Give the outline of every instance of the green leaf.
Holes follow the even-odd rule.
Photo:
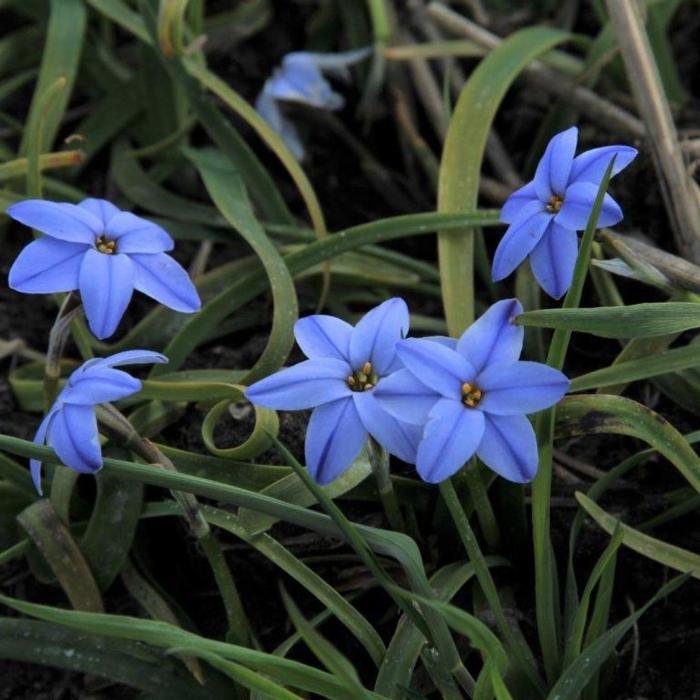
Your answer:
[[[516,322],[521,325],[583,332],[606,338],[618,339],[627,338],[643,338],[683,332],[700,326],[700,304],[688,302],[664,302],[610,307],[549,309],[529,311],[517,317]]]
[[[619,526],[621,533],[622,543],[634,551],[654,561],[683,573],[688,573],[695,578],[700,578],[700,555],[662,541],[645,534],[634,528],[625,524],[604,510],[584,494],[577,492],[576,499],[584,509],[607,533],[612,534]]]
[[[443,213],[468,212],[476,210],[479,183],[485,146],[496,113],[507,90],[523,69],[537,57],[568,38],[569,34],[549,27],[530,27],[513,33],[486,57],[472,73],[461,93],[448,128],[439,175],[438,212]],[[443,300],[449,333],[458,337],[474,319],[474,287],[473,276],[474,254],[473,229],[468,228],[458,232],[439,231],[438,244]]]
[[[647,407],[632,400],[618,396],[598,395],[566,397],[558,406],[556,432],[558,437],[606,433],[633,436],[645,441],[671,462],[696,490],[700,491],[700,459],[684,437],[664,418]]]
[[[78,610],[103,611],[102,599],[93,575],[71,533],[57,515],[50,500],[41,499],[25,509],[17,519],[42,554],[56,576],[72,605]]]
[[[687,580],[688,576],[684,575],[672,580],[663,586],[643,607],[616,625],[585,649],[563,672],[548,696],[548,700],[578,700],[582,691],[607,659],[612,655],[617,645],[651,606],[674,591]]]
[[[272,328],[265,349],[253,368],[248,373],[241,383],[248,384],[277,370],[283,365],[294,342],[293,327],[298,317],[298,310],[295,287],[289,272],[276,248],[254,216],[242,178],[229,162],[221,154],[211,150],[200,150],[186,149],[185,153],[198,170],[215,205],[231,226],[237,230],[260,258],[270,284],[273,300]],[[154,369],[153,376],[164,373]]]
[[[582,375],[572,380],[571,391],[575,392],[582,391],[645,379],[694,367],[700,366],[700,347],[694,343],[690,345],[649,356],[617,363],[611,366]]]
[[[49,22],[46,32],[46,40],[41,53],[41,68],[24,130],[20,153],[27,153],[29,145],[28,138],[35,130],[35,125],[41,121],[43,125],[40,147],[41,153],[49,150],[54,141],[64,115],[76,76],[83,43],[87,12],[83,0],[51,0]],[[65,81],[65,88],[58,97],[48,105],[40,105],[41,98],[51,85],[61,78]]]

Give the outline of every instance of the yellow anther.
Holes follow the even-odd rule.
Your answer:
[[[356,380],[354,376],[351,375],[347,377],[347,384],[351,387],[355,386],[356,382]]]
[[[362,365],[361,369],[357,370],[351,375],[347,377],[346,382],[347,385],[352,391],[359,392],[370,390],[374,388],[379,380],[379,378],[373,371],[371,362],[367,361]]]
[[[98,237],[96,241],[96,249],[101,253],[109,255],[114,254],[116,246],[116,241],[111,240],[107,240],[102,237]]]
[[[557,213],[560,211],[563,204],[563,197],[556,195],[552,195],[548,203],[545,208],[547,212],[552,213]]]
[[[473,408],[478,405],[482,397],[483,393],[477,386],[470,383],[464,383],[462,386],[462,402],[466,407]]]
[[[368,362],[365,362],[362,368],[362,373],[368,376],[370,376],[372,372],[372,366],[371,362],[367,361]]]
[[[365,392],[366,391],[372,389],[374,385],[371,383],[366,383],[364,387]]]

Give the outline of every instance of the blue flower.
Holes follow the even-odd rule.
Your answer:
[[[637,156],[637,150],[628,146],[607,146],[586,151],[574,158],[579,133],[575,126],[553,137],[537,167],[534,180],[513,193],[506,202],[501,212],[501,220],[509,226],[495,253],[491,275],[495,281],[505,278],[529,255],[532,270],[541,287],[552,297],[559,298],[569,289],[578,252],[577,231],[585,229],[603,176],[613,157],[615,157],[612,175],[619,173]],[[622,210],[612,197],[606,193],[598,221],[600,227],[614,225],[623,219]]]
[[[166,231],[159,226],[126,211],[121,211],[106,200],[86,199],[78,205],[37,200],[26,200],[8,207],[7,214],[16,220],[45,234],[25,247],[15,261],[9,273],[9,286],[16,291],[33,294],[66,292],[79,289],[90,329],[97,338],[105,339],[114,333],[129,303],[134,288],[176,311],[192,313],[202,306],[197,292],[185,270],[164,251],[171,251],[175,244]]]
[[[559,401],[569,388],[569,381],[562,373],[542,363],[519,361],[523,340],[523,328],[513,324],[513,318],[523,311],[520,303],[514,299],[498,302],[464,332],[460,339],[408,339],[397,343],[397,353],[405,367],[384,380],[375,391],[378,403],[398,419],[425,427],[417,452],[416,465],[420,475],[426,482],[437,483],[453,475],[475,454],[494,471],[511,481],[526,482],[534,477],[538,464],[537,444],[533,428],[525,415],[548,407]]]
[[[420,429],[397,420],[380,408],[375,398],[376,389],[400,366],[396,356],[396,345],[407,332],[409,323],[408,308],[402,299],[394,297],[368,312],[354,327],[332,316],[314,315],[300,319],[295,325],[295,336],[298,344],[309,359],[255,383],[245,393],[250,402],[281,411],[314,408],[307,430],[305,448],[306,464],[315,480],[322,485],[335,480],[352,464],[370,435],[390,452],[406,462],[414,462]]]
[[[324,72],[342,80],[348,81],[350,77],[348,66],[360,61],[370,55],[372,49],[364,48],[344,53],[330,54],[303,52],[292,52],[283,57],[282,64],[266,82],[256,101],[256,110],[282,138],[287,146],[298,160],[303,160],[305,151],[296,127],[282,112],[279,102],[293,102],[305,104],[320,109],[335,111],[344,108],[345,101],[342,96],[334,91],[324,76]]]
[[[40,445],[46,444],[54,450],[64,465],[80,473],[96,473],[103,465],[94,406],[101,403],[115,401],[135,393],[141,389],[141,382],[125,372],[113,367],[129,364],[167,363],[167,358],[160,354],[144,350],[133,350],[119,353],[103,359],[99,358],[88,360],[71,374],[62,390],[41,423],[34,438],[34,443]],[[32,477],[37,490],[41,495],[41,461],[32,458],[30,465]]]

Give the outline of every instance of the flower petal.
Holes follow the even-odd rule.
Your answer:
[[[533,250],[530,256],[530,264],[534,275],[545,292],[555,299],[559,299],[567,292],[570,287],[578,254],[578,237],[576,231],[562,227],[553,221],[538,244]]]
[[[93,366],[89,371],[81,373],[73,373],[69,379],[67,385],[61,393],[61,398],[65,403],[84,405],[94,405],[105,402],[115,401],[140,391],[142,385],[140,381],[123,371],[103,366]]]
[[[172,250],[174,246],[174,241],[164,229],[156,224],[126,211],[122,211],[116,214],[109,222],[105,231],[108,237],[117,241],[117,252],[126,254],[139,253],[147,254],[152,253],[159,253]]]
[[[524,332],[524,327],[514,324],[515,317],[523,312],[523,307],[517,299],[501,300],[494,304],[464,332],[457,344],[457,351],[465,357],[477,373],[481,372],[487,365],[498,363],[508,363],[517,361],[522,351]]]
[[[444,396],[457,399],[461,398],[461,385],[465,382],[471,381],[476,376],[476,372],[466,359],[457,352],[440,343],[423,339],[408,339],[400,342],[397,346],[397,351],[406,368],[423,384]]]
[[[500,214],[500,221],[506,223],[512,223],[519,215],[523,208],[535,200],[540,201],[537,197],[534,182],[530,182],[512,193],[508,198],[502,208]]]
[[[376,399],[375,391],[357,392],[353,393],[352,397],[361,421],[367,432],[373,436],[375,440],[389,452],[405,462],[415,464],[417,447],[422,433],[422,429],[398,420],[383,409],[380,402]]]
[[[96,417],[93,407],[79,405],[65,404],[57,413],[50,426],[47,442],[53,448],[64,465],[76,471],[83,473],[94,473],[102,467],[102,456],[99,442]]]
[[[367,440],[368,435],[360,419],[352,399],[346,398],[327,403],[314,410],[308,425],[305,444],[305,455],[307,467],[318,484],[323,485],[331,483],[349,468],[360,452]]]
[[[84,244],[70,243],[43,236],[25,246],[16,259],[9,272],[9,286],[18,292],[41,294],[72,291],[78,288],[80,266],[84,255],[90,248]]]
[[[174,310],[189,313],[197,311],[201,308],[201,302],[195,287],[186,271],[171,257],[165,253],[154,254],[133,254],[128,257],[134,262],[135,276],[134,288]]]
[[[122,254],[110,255],[100,253],[90,248],[85,254],[81,265],[79,277],[79,286],[83,305],[90,329],[97,338],[103,339],[113,335],[130,301],[134,286],[134,269],[130,259]]]
[[[546,203],[553,194],[563,195],[568,183],[577,143],[578,131],[576,127],[572,127],[552,137],[537,167],[534,179],[535,190],[540,200]]]
[[[424,425],[432,408],[442,395],[417,380],[413,373],[406,369],[401,369],[382,379],[372,393],[383,409],[399,420],[416,425]]]
[[[417,470],[422,479],[429,483],[439,483],[456,473],[473,455],[482,439],[484,428],[484,415],[479,411],[466,408],[458,401],[443,398],[433,408],[430,421],[426,424],[422,440],[418,448],[417,457]]]
[[[354,369],[360,369],[366,361],[371,361],[374,371],[381,376],[388,371],[395,357],[397,343],[407,334],[409,326],[409,315],[407,306],[404,300],[397,297],[388,300],[371,310],[362,317],[353,330],[350,341],[350,362]]]
[[[580,181],[573,184],[567,189],[561,209],[554,219],[556,223],[566,228],[578,231],[585,229],[592,212],[596,197],[598,193],[599,185]],[[610,195],[605,193],[602,206],[597,223],[598,228],[614,225],[623,219],[623,212],[615,200]]]
[[[85,209],[73,204],[52,202],[41,200],[25,200],[12,205],[5,212],[14,219],[30,227],[38,230],[54,238],[75,243],[94,244],[96,237],[102,232],[102,223],[98,218]]]
[[[490,365],[477,378],[478,387],[484,392],[478,409],[499,415],[525,414],[535,412],[556,404],[569,389],[570,383],[567,377],[561,372],[542,363],[521,361],[506,365]]]
[[[166,356],[156,352],[145,350],[129,350],[120,352],[105,358],[100,358],[100,363],[110,367],[114,367],[123,365],[140,364],[167,364],[169,360]]]
[[[102,230],[104,230],[111,219],[121,211],[110,202],[104,199],[94,198],[88,198],[81,201],[77,206],[87,211],[98,219],[102,224]]]
[[[590,182],[599,186],[605,172],[614,156],[615,162],[612,170],[611,177],[615,175],[628,166],[637,155],[638,151],[632,147],[614,145],[591,149],[582,153],[574,159],[569,178],[569,184],[580,181]]]
[[[276,100],[270,91],[271,87],[271,80],[268,80],[262,92],[258,95],[255,105],[256,110],[260,115],[281,138],[287,147],[297,160],[302,161],[305,156],[305,150],[298,131],[295,126],[282,112]]]
[[[512,273],[538,243],[554,215],[542,209],[542,204],[538,202],[539,210],[529,216],[510,225],[497,247],[494,257],[492,269],[492,277],[495,282],[503,279]]]
[[[316,314],[299,319],[294,326],[294,334],[298,344],[307,357],[311,358],[322,357],[329,357],[349,361],[350,340],[353,329],[351,325],[340,319],[328,315]]]
[[[59,409],[54,405],[44,417],[39,426],[33,440],[34,444],[42,446],[46,443],[46,435]],[[41,476],[42,462],[37,459],[30,459],[30,470],[33,482],[38,494],[42,497],[43,491],[41,483]]]
[[[246,390],[245,394],[249,401],[267,408],[282,410],[298,410],[312,408],[348,396],[352,393],[346,382],[347,377],[352,373],[347,362],[331,358],[317,358],[311,360],[307,360],[278,372],[255,383]]]
[[[489,467],[498,474],[512,482],[523,483],[531,481],[536,473],[539,460],[536,436],[530,422],[524,415],[500,416],[485,414],[485,428],[482,440],[477,450],[478,457]]]

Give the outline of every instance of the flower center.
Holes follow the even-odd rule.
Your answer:
[[[346,382],[348,386],[352,391],[357,392],[367,391],[372,389],[376,385],[379,380],[377,374],[373,372],[372,364],[368,361],[364,363],[361,369],[355,372],[351,375],[347,377]]]
[[[552,213],[558,213],[561,209],[564,199],[560,196],[555,194],[551,196],[545,208],[547,212]]]
[[[115,252],[116,245],[116,241],[107,239],[103,236],[99,236],[96,240],[95,245],[97,251],[104,254],[110,255]]]
[[[462,385],[462,403],[469,408],[474,408],[478,405],[482,398],[482,391],[475,385],[467,382]]]

